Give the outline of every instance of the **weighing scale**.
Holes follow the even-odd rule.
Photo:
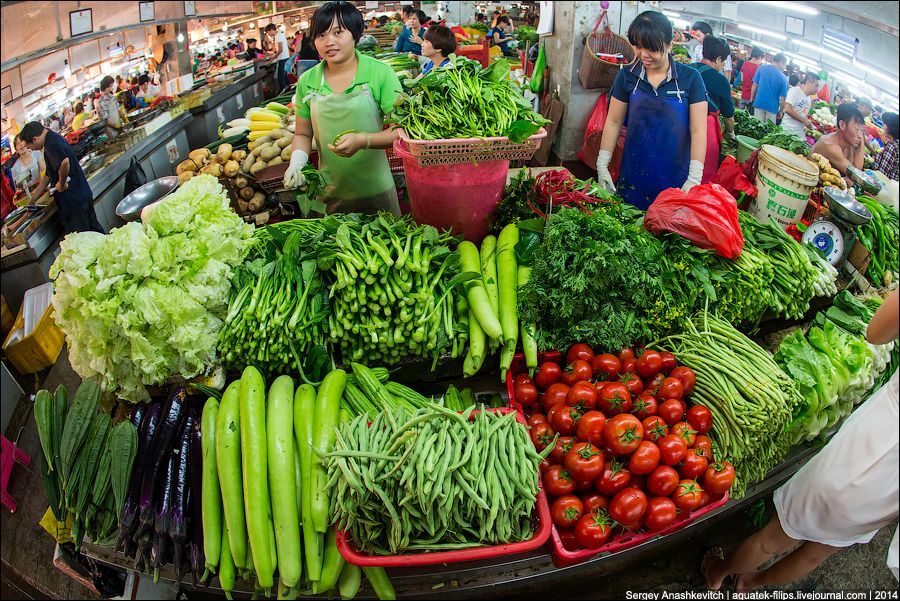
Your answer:
[[[831,265],[837,268],[842,265],[853,246],[856,236],[856,227],[867,224],[872,218],[871,213],[851,195],[835,187],[825,187],[823,193],[829,206],[829,213],[808,226],[802,237],[803,242],[814,246],[820,250]]]

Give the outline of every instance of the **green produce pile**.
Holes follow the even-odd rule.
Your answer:
[[[778,363],[795,381],[805,401],[795,414],[791,427],[794,443],[811,440],[849,414],[855,405],[864,400],[876,384],[876,379],[888,368],[895,343],[875,346],[866,342],[866,330],[875,310],[845,291],[837,295],[833,306],[817,315],[813,326],[804,334],[802,330],[796,330],[783,340],[775,356]]]
[[[760,141],[760,146],[765,145],[773,145],[804,157],[809,154],[810,148],[805,139],[802,139],[796,135],[787,132],[779,128],[765,135]]]
[[[232,212],[226,192],[213,176],[199,175],[186,182],[154,208],[142,222],[131,222],[104,235],[94,232],[74,233],[62,240],[60,253],[49,272],[55,283],[53,301],[58,325],[66,335],[72,367],[83,378],[99,375],[104,390],[115,391],[124,399],[135,401],[148,398],[145,385],[160,385],[173,376],[193,377],[215,362],[216,343],[225,313],[231,276],[246,254],[253,228]]]
[[[713,455],[728,457],[735,466],[736,477],[732,493],[737,499],[743,495],[747,485],[762,478],[784,458],[791,445],[791,434],[788,428],[794,413],[804,401],[794,381],[776,364],[771,355],[724,320],[703,311],[690,320],[684,333],[666,338],[650,346],[674,352],[679,360],[692,369],[697,377],[692,399],[711,409],[716,428],[710,435],[717,450]]]
[[[389,52],[383,52],[374,55],[375,58],[391,67],[402,79],[412,77],[418,72],[420,65],[417,59],[410,57],[409,53]]]
[[[391,123],[402,128],[411,139],[428,140],[459,138],[506,137],[515,142],[520,142],[534,134],[548,121],[532,110],[531,103],[524,98],[518,86],[508,78],[510,67],[505,59],[498,60],[485,69],[476,61],[459,56],[451,55],[452,68],[436,69],[415,82],[407,82],[409,90],[403,94],[389,117]]]
[[[70,514],[72,535],[76,548],[80,548],[86,534],[96,545],[113,546],[137,448],[137,429],[128,420],[112,426],[109,414],[98,410],[100,385],[96,378],[89,378],[80,385],[70,406],[68,400],[68,392],[64,386],[59,386],[54,394],[42,389],[35,396],[34,413],[42,449],[41,473],[50,507],[57,521],[65,524]]]
[[[487,24],[483,22],[473,22],[464,26],[467,28],[485,33],[489,32],[489,28]]]
[[[877,287],[887,287],[897,281],[900,270],[900,216],[892,209],[867,196],[861,196],[857,198],[872,213],[873,217],[869,224],[856,228],[860,241],[871,252],[871,258],[867,273],[869,280]]]
[[[520,48],[524,50],[526,46],[537,43],[539,37],[536,28],[526,25],[522,25],[515,29],[515,37],[519,42]]]
[[[327,454],[324,464],[328,474],[328,492],[332,499],[332,517],[361,551],[377,555],[461,549],[488,544],[499,544],[528,540],[534,535],[532,516],[538,491],[538,465],[543,458],[537,454],[524,425],[517,422],[515,411],[504,415],[488,411],[457,413],[436,404],[411,413],[388,411],[372,416],[360,416],[338,428],[333,452]]]
[[[740,109],[735,111],[734,117],[735,121],[735,131],[736,135],[743,135],[757,140],[761,140],[767,135],[781,129],[773,122],[763,122],[751,115],[745,110]]]

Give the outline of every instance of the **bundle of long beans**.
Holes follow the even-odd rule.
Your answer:
[[[332,517],[360,549],[371,554],[449,550],[526,540],[533,536],[532,514],[538,491],[538,466],[541,460],[530,441],[524,425],[517,422],[515,412],[504,415],[484,410],[474,414],[471,408],[461,414],[439,405],[430,405],[411,414],[404,411],[386,411],[374,416],[362,415],[338,427],[334,449],[324,460],[329,476],[328,487],[332,501]]]
[[[696,403],[707,406],[713,414],[714,427],[711,436],[716,447],[716,457],[730,460],[735,465],[736,477],[732,495],[742,497],[748,484],[761,479],[784,458],[791,444],[789,426],[795,407],[803,403],[803,399],[793,380],[778,366],[771,355],[724,320],[703,311],[689,321],[686,333],[668,337],[651,346],[675,352],[678,359],[696,373],[696,384],[692,397]]]

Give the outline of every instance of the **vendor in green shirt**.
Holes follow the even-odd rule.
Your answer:
[[[325,201],[329,212],[366,212],[389,211],[399,216],[398,198],[385,151],[398,136],[396,130],[382,127],[384,115],[390,112],[401,91],[399,79],[389,66],[354,50],[365,26],[358,8],[347,2],[326,2],[316,10],[311,20],[310,35],[322,60],[317,66],[304,72],[297,83],[295,100],[296,122],[290,162],[284,178],[284,186],[291,190],[305,184],[302,171],[307,162],[314,136],[319,156],[319,170],[325,181]]]
[[[706,88],[708,103],[706,157],[701,183],[709,183],[714,178],[719,165],[722,134],[719,118],[720,113],[725,120],[725,136],[733,140],[735,136],[734,131],[734,106],[729,81],[722,72],[730,53],[729,45],[724,39],[706,35],[702,43],[703,58],[701,62],[691,64],[700,74]]]

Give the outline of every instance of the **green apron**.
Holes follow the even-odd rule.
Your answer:
[[[329,214],[336,211],[371,213],[385,210],[399,216],[398,197],[385,151],[381,149],[362,149],[350,157],[341,157],[332,152],[328,147],[338,135],[350,130],[363,133],[376,133],[383,129],[381,113],[367,84],[362,84],[357,91],[339,94],[325,94],[311,93],[303,100],[309,102],[310,116],[319,155],[319,169],[326,183],[324,194]],[[324,70],[320,88],[324,88]]]

